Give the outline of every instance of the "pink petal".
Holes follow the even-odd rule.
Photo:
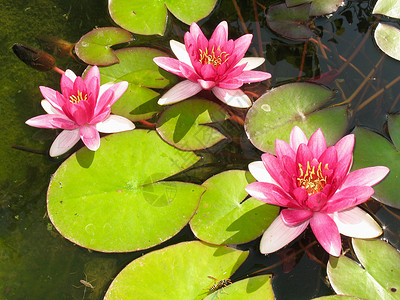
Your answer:
[[[307,163],[310,162],[310,164],[313,160],[314,159],[313,154],[307,146],[306,144],[300,144],[297,150],[296,159],[296,163],[301,164],[303,168],[303,171],[305,171],[307,167]]]
[[[236,79],[240,80],[244,83],[250,83],[263,81],[268,79],[271,78],[271,74],[266,72],[258,71],[244,71],[239,75],[235,77]]]
[[[335,223],[332,218],[327,215],[323,213],[315,212],[313,216],[310,220],[310,225],[313,232],[318,241],[325,250],[331,255],[338,257],[341,253],[341,239],[339,231]]]
[[[214,66],[215,65],[210,64],[206,64],[201,67],[200,74],[199,74],[204,80],[208,80],[213,81],[216,79],[216,74],[217,76],[216,70]]]
[[[64,98],[60,97],[57,96],[58,92],[50,88],[44,86],[40,86],[39,88],[44,98],[54,107],[60,110],[64,103]]]
[[[214,45],[215,45],[217,49],[218,46],[222,46],[227,42],[228,34],[228,25],[226,21],[221,21],[214,31],[209,41],[209,43],[211,47]]]
[[[296,159],[296,154],[293,150],[289,145],[289,144],[282,140],[276,139],[275,142],[275,152],[278,158],[279,157],[287,156],[294,160]]]
[[[296,238],[308,227],[309,221],[306,221],[295,226],[288,226],[282,221],[281,216],[278,216],[271,224],[264,233],[261,240],[260,247],[260,252],[264,254],[268,254],[276,251],[282,248],[288,244]]]
[[[308,144],[308,141],[306,136],[302,130],[297,126],[294,126],[290,134],[290,145],[292,149],[296,152],[297,152],[298,147],[302,144]]]
[[[116,83],[110,88],[109,89],[114,92],[111,100],[109,104],[109,106],[112,106],[126,91],[129,85],[127,81],[121,81]]]
[[[60,133],[53,142],[51,147],[49,153],[51,157],[55,157],[61,155],[65,153],[70,149],[79,141],[80,137],[79,133],[79,129],[78,128],[74,130],[65,130]]]
[[[90,125],[80,126],[79,131],[80,137],[86,146],[88,148],[92,151],[96,151],[99,148],[100,144],[100,137],[99,133],[95,127],[95,126]]]
[[[355,207],[342,211],[334,213],[331,216],[335,222],[337,226],[340,233],[347,236],[358,238],[374,238],[379,236],[383,233],[382,229],[378,223],[365,211],[358,207]]]
[[[299,209],[283,209],[281,212],[281,217],[284,223],[289,226],[294,226],[298,224],[308,220],[313,216],[313,212],[309,210]]]
[[[198,25],[194,22],[193,22],[190,27],[190,33],[196,41],[199,36],[205,38],[206,40],[206,38]]]
[[[261,65],[265,62],[265,59],[261,57],[243,57],[237,64],[237,66],[241,65],[246,64],[244,71],[252,70],[252,69],[256,68]]]
[[[212,89],[212,91],[217,98],[228,105],[234,107],[243,108],[247,108],[251,106],[252,104],[251,100],[249,98],[244,92],[239,89],[234,89],[232,90],[220,88],[216,86]]]
[[[372,196],[374,192],[373,188],[366,186],[353,186],[339,191],[334,194],[328,201],[322,211],[327,213],[331,213],[344,210],[358,205],[368,200]]]
[[[390,172],[389,168],[382,166],[376,166],[374,167],[370,167],[356,170],[348,174],[345,179],[340,189],[344,189],[351,186],[372,186],[376,184],[385,178],[385,176]]]
[[[230,80],[225,80],[221,82],[218,83],[218,87],[222,88],[223,89],[236,89],[240,88],[243,84],[244,83],[240,80],[234,79],[228,79]]]
[[[276,185],[270,183],[262,182],[253,182],[248,185],[245,189],[251,196],[259,200],[267,203],[273,205],[284,207],[295,208],[299,209],[300,207],[295,200],[290,197],[282,188]]]
[[[76,75],[72,70],[68,69],[67,69],[64,74],[66,74],[64,75],[72,81],[72,83],[76,80],[77,76]]]
[[[193,82],[189,80],[185,80],[185,81],[180,82],[174,86],[158,100],[158,104],[161,105],[166,105],[175,103],[183,100],[192,96],[196,94],[202,90],[202,87],[197,83]]]
[[[63,114],[61,109],[57,109],[53,106],[51,105],[49,101],[45,100],[42,100],[41,103],[42,108],[49,114]]]
[[[282,169],[282,166],[278,158],[268,153],[264,153],[261,157],[262,160],[266,169],[271,176],[285,191],[289,191],[290,190],[292,185],[292,181],[290,177],[287,173],[286,170]]]
[[[115,115],[111,115],[103,121],[96,124],[96,128],[99,132],[106,133],[112,133],[126,131],[135,129],[135,125],[128,119],[121,116]]]
[[[196,81],[201,85],[202,89],[208,90],[214,87],[215,86],[215,82],[213,81],[207,81],[199,79],[199,80]]]
[[[249,47],[251,43],[253,36],[252,34],[245,34],[234,41],[235,45],[234,53],[239,61],[243,58]]]
[[[34,127],[40,128],[44,128],[57,129],[55,128],[69,129],[69,130],[77,128],[77,125],[72,121],[65,116],[60,114],[47,114],[45,115],[41,115],[30,119],[25,122],[28,125]]]
[[[329,169],[335,169],[338,162],[338,161],[336,148],[333,145],[325,150],[319,158],[319,162],[323,163],[322,164],[322,169],[324,169],[327,164]]]
[[[352,156],[352,154],[354,146],[355,138],[354,139],[354,134],[349,134],[344,137],[335,144],[335,147],[337,151],[338,157],[338,161],[342,161],[345,157]]]
[[[84,81],[86,85],[88,94],[90,93],[93,98],[97,99],[99,93],[100,81],[100,74],[99,70],[97,66],[92,66],[94,67],[91,67],[84,79]]]
[[[75,81],[77,77],[74,72],[70,71],[72,70],[67,70],[61,77],[60,85],[61,87],[61,91],[64,96],[68,98],[72,92],[74,84],[74,80]]]
[[[112,88],[110,88],[102,92],[97,101],[95,109],[93,115],[96,116],[102,113],[105,109],[106,108],[110,108],[111,106],[110,104],[114,96]]]
[[[319,159],[319,158],[323,152],[327,149],[326,141],[321,129],[318,129],[317,131],[313,133],[308,142],[308,146],[309,148],[312,152],[315,158]]]
[[[262,161],[257,161],[250,163],[248,166],[250,172],[255,179],[260,182],[265,182],[277,185],[279,185],[271,176],[265,168],[265,167]]]
[[[182,62],[176,59],[168,57],[157,57],[153,58],[153,60],[159,67],[167,71],[179,76],[184,77],[181,70],[180,69],[180,64],[182,64]]]

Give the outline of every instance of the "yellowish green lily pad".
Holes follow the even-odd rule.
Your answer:
[[[400,255],[397,250],[384,241],[376,239],[367,240],[359,239],[352,239],[353,247],[361,266],[353,260],[343,255],[338,258],[331,256],[327,268],[327,273],[332,287],[336,293],[341,294],[350,295],[366,299],[399,299],[400,287],[400,271],[399,267],[400,263]]]
[[[400,61],[400,30],[393,26],[381,23],[380,22],[376,28],[374,35],[375,39],[378,46],[384,53],[393,58]]]
[[[397,0],[378,0],[375,5],[372,13],[375,14],[379,14],[394,18],[396,18],[400,19],[400,2]]]
[[[147,254],[133,261],[120,272],[111,284],[105,296],[105,300],[122,299],[147,299],[152,300],[156,299],[160,300],[165,299],[204,299],[210,292],[209,290],[215,282],[212,278],[221,279],[227,279],[235,272],[248,256],[249,253],[223,246],[213,246],[197,241],[191,241],[170,246]],[[257,287],[261,288],[262,284]],[[257,286],[253,285],[253,289]]]
[[[115,53],[111,46],[132,41],[133,37],[131,33],[123,29],[114,27],[107,27],[103,28],[97,28],[82,36],[75,46],[75,51],[78,57],[88,64],[102,66],[115,64],[119,62],[119,58]]]
[[[296,125],[300,127],[308,137],[319,128],[323,131],[328,144],[332,145],[343,136],[347,127],[347,108],[342,106],[320,109],[333,95],[332,91],[319,85],[311,83],[292,83],[280,86],[271,90],[259,98],[248,111],[245,122],[245,130],[252,144],[259,149],[264,152],[274,153],[275,139],[283,139],[288,141],[291,129]]]
[[[58,169],[52,178],[49,186],[47,198],[48,215],[56,229],[66,238],[80,246],[104,252],[126,252],[149,248],[166,240],[178,233],[189,221],[197,207],[204,188],[196,184],[174,181],[163,180],[188,168],[198,161],[199,157],[190,152],[184,152],[172,147],[160,139],[155,131],[134,130],[107,136],[101,139],[101,147],[95,152],[83,148],[66,160]]]
[[[196,237],[206,242],[214,244],[239,244],[248,242],[260,236],[276,217],[279,212],[279,207],[267,204],[252,197],[248,198],[245,188],[248,184],[255,181],[249,172],[241,170],[230,170],[213,176],[204,182],[203,186],[207,189],[203,195],[195,216],[190,220],[190,225]]]

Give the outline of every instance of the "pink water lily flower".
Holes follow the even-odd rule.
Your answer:
[[[252,38],[252,34],[246,34],[234,41],[228,39],[228,25],[225,20],[217,26],[209,41],[205,36],[197,24],[193,22],[190,28],[190,32],[186,32],[184,38],[185,44],[172,40],[170,41],[171,48],[178,59],[166,57],[158,57],[154,58],[154,62],[160,67],[170,72],[187,79],[179,83],[173,87],[159,99],[158,104],[162,105],[175,103],[195,95],[203,89],[207,90],[211,90],[218,99],[227,104],[234,107],[245,108],[249,107],[253,104],[249,98],[240,88],[244,83],[259,82],[270,78],[271,74],[259,71],[249,71],[264,63],[264,58],[253,57],[247,58],[243,58],[250,45]]]
[[[61,88],[62,94],[48,87],[40,86],[40,90],[45,100],[42,100],[41,104],[43,108],[48,114],[35,117],[26,121],[26,124],[34,127],[55,129],[56,128],[65,129],[57,136],[50,149],[50,156],[58,156],[66,152],[76,144],[80,138],[89,150],[96,151],[100,145],[100,137],[99,132],[106,133],[113,133],[135,129],[135,125],[129,120],[123,117],[115,115],[111,115],[111,107],[122,95],[126,90],[129,84],[125,81],[119,82],[114,84],[110,83],[100,86],[100,73],[97,66],[93,66],[88,72],[84,79],[74,74],[71,70],[67,70],[62,76],[61,81]]]
[[[349,173],[352,162],[352,155],[354,144],[354,135],[350,134],[344,137],[333,146],[327,147],[324,135],[319,128],[308,140],[300,128],[296,126],[291,131],[289,144],[281,140],[276,140],[275,148],[276,156],[266,153],[262,155],[262,161],[253,162],[249,166],[249,170],[258,181],[250,184],[246,187],[246,191],[255,198],[270,204],[286,207],[267,229],[263,235],[260,247],[261,252],[265,254],[271,253],[280,249],[289,243],[302,233],[309,224],[318,241],[329,254],[337,257],[341,254],[341,234],[352,237],[361,238],[371,238],[379,236],[382,232],[381,228],[368,213],[356,206],[366,201],[375,193],[372,186],[381,181],[390,171],[387,167],[379,166],[360,169]]]

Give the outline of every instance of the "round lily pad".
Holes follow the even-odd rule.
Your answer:
[[[210,292],[209,290],[215,282],[212,278],[221,279],[227,279],[235,272],[248,256],[248,252],[245,252],[222,246],[213,246],[197,241],[185,242],[154,251],[143,256],[133,261],[120,272],[111,284],[105,296],[105,300],[119,299],[147,299],[151,300],[158,299],[204,299]]]
[[[229,117],[228,114],[222,107],[215,103],[204,99],[192,99],[180,102],[169,107],[163,111],[158,120],[156,130],[165,141],[178,148],[184,150],[196,150],[208,148],[214,145],[226,137],[216,129],[206,124],[214,123],[225,120]]]
[[[309,13],[310,13],[310,4],[308,3],[294,7],[288,7],[283,2],[282,4],[274,5],[269,8],[267,12],[266,19],[268,24],[270,28],[279,34],[285,37],[295,39],[307,39],[313,36],[314,34],[310,27],[312,24]]]
[[[400,176],[400,155],[399,148],[396,149],[387,139],[373,132],[358,127],[353,132],[355,135],[356,142],[354,151],[353,170],[375,166],[387,166],[390,170],[389,174],[385,178],[385,179],[373,187],[375,192],[373,196],[374,198],[383,203],[400,209],[400,199],[398,196],[400,192],[399,182]],[[398,141],[399,137],[398,136],[400,129],[400,123],[399,118],[390,117],[389,126],[389,132],[391,136],[396,136]],[[392,139],[396,142],[396,137]]]
[[[143,47],[121,49],[114,52],[121,63],[114,65],[100,68],[101,78],[102,84],[109,82],[128,81],[129,85],[127,90],[124,94],[112,107],[112,113],[123,116],[133,121],[148,119],[152,117],[163,108],[157,104],[159,94],[150,88],[162,89],[177,82],[176,76],[162,70],[153,62],[153,58],[159,56],[167,56],[167,54],[161,51],[155,49]]]
[[[216,0],[199,0],[195,1],[191,0],[152,0],[142,1],[120,0],[108,0],[109,13],[114,21],[123,28],[135,33],[147,35],[158,34],[162,36],[166,28],[167,18],[167,9],[177,18],[184,23],[189,24],[196,22],[210,14],[216,4]]]
[[[75,45],[75,52],[79,58],[88,64],[102,66],[115,64],[119,62],[118,58],[111,46],[132,41],[133,37],[131,33],[123,29],[114,27],[104,27],[95,29],[84,35]]]
[[[344,135],[347,125],[347,112],[346,107],[342,106],[322,109],[319,108],[333,96],[333,91],[319,85],[311,83],[289,83],[271,90],[259,98],[248,111],[245,122],[245,130],[252,144],[259,149],[264,152],[274,153],[275,139],[282,139],[288,141],[291,129],[296,125],[300,127],[308,137],[320,127],[323,132],[328,144],[332,145]]]
[[[400,30],[390,25],[379,23],[376,29],[374,34],[375,40],[378,46],[384,53],[393,58],[400,61]]]
[[[397,250],[384,241],[376,239],[367,240],[357,239],[352,240],[354,250],[358,259],[363,266],[361,266],[351,259],[343,255],[337,258],[331,256],[327,268],[327,273],[332,287],[336,293],[350,295],[366,299],[399,299],[400,285],[399,279],[400,277],[400,255]]]
[[[242,300],[273,300],[275,299],[271,284],[272,280],[272,275],[262,275],[245,279],[222,287],[206,297],[205,300],[221,299]]]
[[[352,296],[344,295],[329,295],[331,296],[326,296],[315,298],[312,299],[314,300],[365,300],[367,299]]]
[[[155,131],[134,130],[107,136],[101,139],[101,147],[95,152],[83,148],[66,160],[58,169],[50,182],[47,198],[48,215],[56,229],[66,238],[80,246],[104,252],[125,252],[148,248],[167,240],[181,230],[189,221],[197,207],[204,187],[190,183],[162,180],[192,166],[200,158],[190,152],[184,152],[172,147],[160,139]]]
[[[319,16],[333,13],[342,5],[343,1],[344,0],[286,0],[287,7],[291,7],[300,5],[306,3],[310,3],[311,6],[310,11],[310,16]]]
[[[198,238],[206,242],[214,244],[239,244],[248,242],[260,236],[276,217],[279,212],[279,207],[270,205],[251,197],[246,199],[248,195],[245,188],[248,184],[255,181],[249,172],[241,170],[230,170],[213,176],[203,183],[206,190],[202,197],[200,204],[195,215],[190,222],[191,229]]]
[[[389,17],[396,18],[400,19],[400,2],[396,0],[378,0],[375,5],[372,13],[375,14],[381,14]]]

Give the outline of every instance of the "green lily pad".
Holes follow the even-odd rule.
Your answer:
[[[165,141],[178,148],[184,150],[196,150],[208,148],[214,145],[226,137],[216,129],[206,124],[224,121],[229,117],[228,113],[220,106],[213,102],[198,98],[184,101],[174,104],[163,111],[158,120],[156,130]]]
[[[368,300],[366,299],[352,296],[344,295],[329,295],[331,296],[326,296],[315,298],[312,299],[314,300]]]
[[[376,29],[374,34],[375,40],[378,46],[384,53],[393,58],[400,61],[400,30],[390,25],[379,23]]]
[[[400,176],[400,152],[385,138],[377,134],[362,128],[356,128],[353,132],[355,135],[356,142],[354,151],[353,170],[375,166],[386,166],[390,169],[390,173],[385,178],[385,179],[373,187],[375,192],[373,196],[374,198],[383,203],[400,209],[400,200],[398,196],[400,192],[399,182]],[[400,126],[399,118],[397,117],[396,121],[392,120],[389,124],[389,132],[392,137],[392,131],[397,131],[397,140]]]
[[[115,52],[121,63],[114,65],[100,68],[101,78],[102,84],[109,82],[128,81],[129,83],[128,89],[125,93],[112,107],[112,113],[123,116],[133,121],[148,119],[163,109],[157,103],[160,94],[150,88],[162,89],[177,82],[177,77],[168,72],[162,70],[153,62],[153,58],[159,56],[167,56],[167,54],[161,51],[155,49],[142,47],[137,47],[133,48],[127,48],[115,51]]]
[[[220,279],[225,279],[230,277],[244,261],[249,253],[222,246],[213,246],[197,241],[190,242],[185,242],[151,252],[133,261],[120,272],[111,284],[105,296],[105,300],[121,299],[202,299],[207,296],[210,287],[214,284],[214,280],[208,277],[209,276]]]
[[[310,16],[319,16],[333,13],[334,12],[342,5],[343,1],[341,0],[286,0],[286,4],[288,7],[297,6],[306,3],[311,3]]]
[[[181,230],[189,221],[197,207],[204,187],[190,183],[162,180],[188,168],[198,161],[199,157],[190,152],[184,152],[172,147],[160,139],[155,131],[134,130],[107,136],[101,139],[101,147],[95,152],[83,148],[66,160],[58,169],[52,178],[49,186],[47,198],[48,215],[54,226],[64,237],[81,246],[103,252],[125,252],[148,248],[167,240]]]
[[[263,275],[249,278],[233,283],[219,289],[206,297],[205,300],[225,299],[250,300],[273,300],[275,299],[271,283],[272,279],[272,275]]]
[[[358,259],[362,265],[361,266],[349,258],[343,255],[337,258],[331,256],[327,268],[327,273],[332,287],[336,293],[350,295],[367,299],[399,299],[400,287],[400,271],[399,267],[400,263],[400,255],[398,251],[387,243],[381,240],[375,239],[370,240],[356,239],[352,239],[353,247]]]
[[[375,5],[373,10],[373,14],[379,14],[394,18],[400,18],[400,2],[397,0],[378,0]]]
[[[163,35],[166,27],[167,19],[167,9],[179,20],[187,24],[198,21],[209,15],[213,9],[216,3],[216,0],[202,0],[198,1],[186,0],[150,0],[142,1],[120,0],[109,0],[108,2],[109,12],[113,20],[120,26],[132,32],[140,34],[149,35],[156,34]]]
[[[111,46],[132,41],[133,37],[131,33],[123,29],[114,27],[104,27],[95,29],[84,35],[75,45],[75,52],[79,58],[88,64],[102,66],[115,64],[120,61]]]
[[[252,197],[245,200],[248,195],[244,189],[247,185],[255,180],[250,173],[242,170],[230,170],[213,176],[203,183],[206,190],[202,197],[200,204],[195,215],[190,222],[191,228],[196,237],[206,242],[214,244],[239,244],[248,242],[260,236],[276,217],[279,212],[279,207],[267,204]]]
[[[300,127],[308,137],[319,128],[322,130],[329,145],[333,144],[342,137],[345,132],[347,125],[347,114],[346,107],[341,106],[330,108],[320,109],[320,107],[330,99],[334,95],[332,91],[316,84],[308,83],[290,83],[271,90],[259,98],[248,111],[245,122],[245,130],[252,144],[263,152],[275,153],[275,139],[282,139],[288,141],[291,129],[296,125]]]
[[[267,12],[266,19],[269,27],[276,32],[283,36],[288,38],[299,39],[307,39],[313,36],[314,34],[310,27],[312,24],[309,13],[310,11],[310,4],[308,3],[294,7],[288,8],[284,3],[282,4],[274,5],[269,8]]]

